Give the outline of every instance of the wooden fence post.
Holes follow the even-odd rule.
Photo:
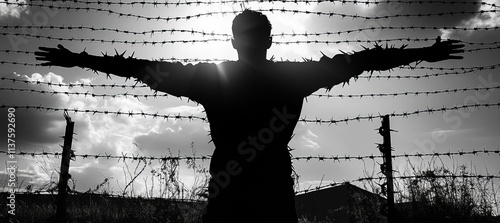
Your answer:
[[[384,115],[382,122],[382,126],[379,133],[383,136],[383,142],[381,150],[383,154],[384,163],[385,167],[383,168],[385,176],[387,177],[387,211],[388,223],[395,223],[394,200],[393,175],[392,158],[391,133],[389,115]]]
[[[66,201],[68,194],[67,187],[68,189],[67,183],[69,179],[69,172],[68,174],[70,164],[71,152],[72,141],[73,139],[74,123],[69,116],[67,112],[64,112],[64,116],[66,120],[67,124],[65,132],[63,149],[61,163],[59,180],[58,187],[58,193],[56,201],[57,208],[56,215],[58,219],[63,221],[66,217]]]

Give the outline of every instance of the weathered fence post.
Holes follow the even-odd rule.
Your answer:
[[[62,220],[66,218],[66,201],[68,194],[67,188],[68,188],[67,184],[69,177],[69,172],[68,174],[70,164],[71,152],[72,141],[73,139],[74,123],[69,116],[67,112],[63,113],[67,123],[65,132],[63,149],[61,163],[59,180],[58,187],[58,193],[56,201],[57,208],[56,215],[59,220]]]
[[[380,149],[383,154],[384,164],[382,170],[387,179],[387,211],[388,223],[394,223],[395,221],[394,216],[395,218],[394,205],[394,197],[393,178],[392,157],[391,134],[389,115],[384,115],[382,122],[382,127],[378,130],[383,137],[383,143]]]

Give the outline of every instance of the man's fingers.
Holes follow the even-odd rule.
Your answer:
[[[466,45],[462,44],[452,44],[448,46],[451,48],[462,48]]]
[[[450,54],[464,53],[464,50],[452,50]]]
[[[57,48],[45,47],[39,47],[38,49],[42,51],[47,51],[48,52],[58,50]]]
[[[49,52],[37,51],[34,53],[36,56],[46,56],[50,54]]]
[[[42,60],[47,61],[50,60],[45,57],[41,57],[43,56],[39,57],[35,57],[36,60]]]

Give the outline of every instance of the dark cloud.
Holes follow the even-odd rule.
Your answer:
[[[330,31],[334,32],[338,31],[355,30],[367,27],[388,27],[411,26],[441,27],[446,26],[451,27],[459,25],[464,21],[476,16],[477,14],[459,14],[435,16],[423,16],[423,15],[454,12],[475,12],[479,11],[481,4],[474,4],[474,2],[479,3],[481,1],[471,0],[457,2],[450,0],[435,2],[437,1],[428,0],[430,1],[418,1],[422,4],[413,2],[410,4],[401,3],[396,1],[391,1],[388,3],[381,3],[377,5],[366,5],[360,4],[356,5],[348,4],[343,5],[339,4],[320,4],[311,11],[331,12],[349,15],[354,15],[370,17],[374,17],[389,16],[385,19],[372,19],[356,18],[336,16],[329,17],[325,16],[311,16],[305,21],[309,33]],[[329,40],[344,39],[375,39],[392,38],[400,36],[405,37],[411,36],[416,38],[421,37],[438,35],[439,31],[429,30],[417,30],[411,33],[407,30],[405,32],[386,30],[375,30],[373,31],[353,32],[349,34],[344,33],[340,35],[329,36]],[[401,15],[421,15],[422,16],[396,17]]]
[[[432,16],[410,17],[407,19],[396,19],[400,22],[406,25],[431,26],[452,26],[460,24],[463,21],[475,16],[474,14],[462,14],[444,15],[447,13],[454,12],[475,12],[479,10],[481,1],[477,0],[468,0],[459,2],[452,0],[439,1],[439,2],[431,0],[425,0],[418,3],[407,4],[392,1],[387,4],[382,4],[374,11],[377,16],[388,15],[388,16],[397,15],[420,15],[446,13],[440,16]]]
[[[59,137],[64,135],[65,129],[65,121],[62,112],[51,112],[39,111],[31,109],[16,109],[15,114],[16,140],[18,148],[24,151],[30,151],[34,149],[32,145],[38,145],[43,146],[58,143],[62,144],[62,139]],[[64,100],[62,95],[46,95],[34,93],[15,91],[2,91],[2,104],[7,105],[15,105],[19,106],[32,105],[36,106],[40,105],[50,107],[60,107]],[[1,88],[29,89],[44,90],[53,90],[51,88],[29,84],[21,84],[3,81],[0,84]],[[5,108],[0,110],[0,114],[2,126],[6,126],[8,109]],[[23,79],[27,80],[28,78],[12,74],[5,76],[19,79]],[[7,135],[7,128],[0,128],[0,134]],[[6,146],[7,141],[2,141],[0,146]]]

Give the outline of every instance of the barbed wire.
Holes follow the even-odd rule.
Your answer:
[[[426,157],[430,157],[449,156],[447,157],[456,156],[473,155],[484,154],[488,155],[492,153],[500,155],[500,149],[494,150],[490,150],[484,149],[482,150],[463,151],[450,152],[452,151],[446,152],[442,152],[420,153],[418,152],[414,154],[406,154],[408,153],[392,155],[391,157],[394,159],[397,158],[403,158],[416,157],[421,158]],[[367,159],[372,160],[385,157],[382,155],[376,155],[370,154],[372,155],[345,155],[341,156],[337,155],[333,155],[325,156],[327,155],[304,156],[298,156],[290,158],[293,160],[303,160],[308,161],[312,160],[319,161],[328,161],[326,160],[338,161],[345,160],[343,161],[360,160],[365,160]]]
[[[229,42],[231,38],[192,39],[186,40],[165,40],[159,41],[137,40],[122,40],[112,39],[90,38],[68,37],[55,37],[50,35],[46,35],[25,33],[20,33],[0,32],[0,35],[5,36],[13,36],[25,38],[44,39],[51,41],[71,41],[97,43],[105,44],[106,43],[114,44],[137,45],[162,45],[182,43],[187,44],[217,42]],[[405,37],[403,38],[394,38],[366,40],[357,39],[337,40],[307,40],[285,41],[273,41],[274,44],[280,45],[303,44],[324,44],[328,45],[333,44],[347,44],[354,43],[363,44],[361,43],[370,44],[380,43],[401,42],[423,42],[436,41],[432,38],[415,38]],[[494,45],[500,43],[499,41],[484,43],[478,43],[465,41],[461,41],[461,43],[472,45]],[[496,49],[499,47],[491,47],[491,49]]]
[[[145,156],[143,155],[122,153],[121,155],[117,155],[109,154],[105,153],[104,155],[98,154],[79,154],[73,153],[72,156],[77,157],[84,159],[97,159],[101,158],[110,159],[118,159],[118,161],[123,160],[123,161],[128,160],[137,160],[144,161],[151,160],[149,161],[159,160],[163,161],[172,160],[207,160],[211,159],[211,155],[191,156]],[[56,157],[62,156],[62,152],[48,152],[44,151],[40,152],[24,152],[20,151],[14,154],[10,153],[6,151],[0,151],[0,153],[3,153],[7,155],[28,156],[34,157],[37,156],[51,156]]]
[[[398,113],[394,112],[386,115],[393,117],[407,117],[415,115],[426,114],[432,114],[435,112],[443,112],[458,110],[462,110],[472,108],[478,109],[481,107],[488,108],[497,106],[500,110],[500,102],[496,103],[486,103],[466,104],[457,106],[457,105],[450,107],[444,107],[436,109],[432,108],[423,109],[410,112],[402,112]],[[309,119],[303,118],[299,119],[300,122],[320,124],[326,124],[330,125],[333,124],[344,123],[348,124],[350,122],[354,121],[358,121],[364,120],[373,121],[373,119],[379,119],[385,116],[379,113],[378,115],[373,115],[373,114],[365,116],[358,115],[358,116],[353,118],[335,119],[332,118],[328,120],[326,120],[319,118],[313,119]]]
[[[480,66],[460,67],[443,67],[423,66],[415,66],[405,65],[398,67],[401,69],[420,70],[437,70],[442,71],[446,70],[449,71],[460,70],[464,71],[469,70],[476,70],[495,69],[499,67],[500,67],[500,63],[496,63],[496,64]]]
[[[392,0],[380,1],[372,0],[374,1],[366,0],[278,0],[274,1],[248,0],[230,0],[204,1],[198,0],[170,2],[146,1],[147,0],[126,2],[119,1],[101,0],[94,1],[86,0],[73,0],[72,2],[79,4],[84,4],[88,5],[92,4],[113,6],[111,5],[128,6],[132,6],[139,5],[144,6],[149,5],[154,7],[163,6],[169,7],[170,6],[178,6],[185,5],[189,6],[194,5],[196,6],[201,5],[215,5],[213,4],[221,5],[232,4],[230,5],[238,4],[236,5],[254,2],[263,3],[271,3],[273,4],[277,2],[282,3],[292,3],[297,4],[302,3],[306,4],[334,3],[360,5],[370,5],[393,4],[397,3],[400,4],[417,5],[432,4],[444,4],[449,5],[466,4],[488,6],[494,8],[499,8],[494,3],[462,1],[444,1],[440,0],[422,1],[414,1]],[[50,2],[60,2],[67,3],[67,0],[56,0]],[[42,4],[47,2],[42,0]]]
[[[131,117],[137,116],[158,118],[178,120],[186,120],[191,121],[195,119],[201,120],[204,122],[208,122],[208,118],[194,115],[168,114],[163,114],[143,112],[136,112],[132,111],[124,112],[120,110],[116,111],[98,110],[87,109],[67,108],[56,108],[39,105],[38,106],[32,105],[26,105],[22,106],[18,105],[9,105],[1,104],[0,109],[8,108],[21,109],[27,110],[32,109],[39,111],[43,110],[47,111],[59,111],[79,113],[90,113],[93,115],[97,114],[116,115],[125,115]],[[448,111],[485,108],[491,108],[496,107],[500,110],[500,102],[495,103],[479,103],[459,105],[448,107],[443,106],[443,107],[436,109],[427,107],[427,109],[417,110],[410,112],[398,112],[400,113],[393,112],[387,115],[394,117],[406,117],[423,114],[432,114],[435,112],[441,112],[443,113]],[[386,115],[379,114],[375,115],[372,114],[364,116],[358,115],[357,117],[340,119],[334,119],[333,117],[329,119],[317,118],[313,119],[301,118],[297,121],[301,122],[317,124],[329,124],[327,125],[342,123],[350,123],[348,122],[366,120],[371,121],[381,118]]]
[[[30,66],[37,67],[42,65],[28,62],[24,62],[10,61],[0,61],[0,65],[8,64],[13,65]]]
[[[173,21],[197,19],[201,17],[207,17],[217,15],[234,15],[242,12],[242,10],[232,10],[213,12],[209,12],[183,16],[168,17],[156,16],[147,16],[130,13],[125,13],[116,11],[109,9],[99,8],[87,6],[86,7],[64,6],[37,4],[30,2],[26,3],[18,2],[7,2],[5,1],[0,4],[13,5],[24,7],[46,7],[51,9],[71,11],[101,12],[113,15],[117,15],[119,17],[126,17],[150,21],[164,21],[168,22]],[[329,17],[336,17],[369,20],[375,20],[395,18],[409,18],[414,17],[419,18],[435,16],[471,15],[481,15],[487,13],[496,13],[500,11],[499,9],[471,11],[464,11],[466,10],[449,12],[429,13],[407,14],[395,14],[380,16],[365,16],[354,14],[346,14],[328,11],[330,12],[315,11],[279,8],[269,8],[267,9],[257,9],[254,11],[273,13],[285,13],[296,14],[313,15]]]
[[[479,71],[492,70],[499,68],[500,64],[491,65],[468,67],[469,68],[461,67],[450,68],[434,67],[421,68],[421,69],[438,70],[452,70],[447,72],[412,75],[396,75],[392,74],[386,75],[376,75],[370,74],[357,76],[358,78],[371,80],[372,79],[415,79],[419,79],[443,76],[456,75],[463,75]],[[0,81],[8,80],[14,83],[19,82],[29,84],[46,85],[50,87],[56,86],[58,87],[62,87],[66,86],[70,88],[75,87],[89,87],[94,88],[99,87],[108,88],[133,88],[131,89],[140,88],[150,88],[146,85],[138,85],[137,83],[133,85],[117,84],[95,84],[73,83],[66,84],[64,83],[58,83],[38,81],[33,81],[4,77],[0,77]],[[180,59],[174,58],[166,59],[162,58],[157,61],[189,62],[213,62],[228,61],[230,60],[207,59]],[[42,65],[32,63],[22,62],[0,61],[0,64],[8,64],[28,66],[32,66],[36,67]],[[404,66],[398,68],[413,70],[417,68],[411,67]],[[323,95],[327,97],[329,95]]]
[[[0,52],[8,54],[21,54],[30,55],[34,54],[35,51],[25,50],[18,50],[4,49],[0,49]],[[492,47],[484,47],[468,49],[465,49],[464,52],[473,52],[485,50],[490,50],[490,51],[498,49],[500,49],[500,45]],[[204,61],[229,61],[229,59],[186,59],[188,58],[180,59],[172,58],[168,60],[187,61],[191,60]],[[167,59],[162,59],[165,60]]]
[[[70,112],[79,113],[90,113],[93,115],[97,114],[116,115],[116,116],[121,115],[125,115],[129,117],[140,116],[144,117],[161,118],[169,120],[169,119],[178,120],[182,120],[186,119],[190,121],[196,119],[200,120],[204,122],[208,121],[206,117],[196,116],[197,115],[165,114],[151,113],[140,111],[142,112],[127,111],[129,112],[123,112],[120,110],[116,111],[98,110],[70,108],[56,108],[43,106],[39,105],[40,106],[28,105],[24,106],[12,105],[5,105],[0,105],[0,109],[7,108],[22,109],[29,110],[31,109],[40,111],[45,110],[46,112],[51,111],[57,112],[58,111]]]
[[[227,42],[231,40],[230,38],[220,39],[222,38],[200,39],[168,40],[156,41],[140,40],[142,41],[134,40],[118,40],[112,39],[112,40],[96,38],[89,38],[67,37],[56,37],[49,35],[45,35],[25,33],[16,33],[0,32],[0,35],[5,36],[11,36],[27,38],[44,39],[51,41],[67,41],[88,42],[93,43],[95,42],[103,44],[106,43],[114,44],[137,45],[161,45],[182,43],[187,44],[191,43],[192,44],[198,43],[221,42]]]
[[[135,160],[148,161],[160,160],[164,161],[169,160],[207,160],[211,159],[211,155],[191,156],[148,156],[136,154],[129,154],[123,153],[120,155],[106,154],[81,154],[73,153],[72,156],[84,159],[99,159],[101,158],[108,159],[128,160]],[[417,158],[430,157],[435,157],[446,156],[450,157],[455,156],[478,155],[483,154],[487,155],[494,154],[500,155],[500,149],[492,150],[485,149],[481,150],[446,152],[437,152],[406,154],[408,153],[392,155],[392,159],[400,158],[419,157]],[[291,160],[302,161],[326,161],[330,160],[336,162],[358,160],[373,160],[383,158],[383,155],[372,155],[325,155],[303,156],[299,156],[291,157]],[[44,151],[40,152],[32,151],[34,152],[27,152],[19,151],[16,153],[11,153],[7,151],[0,151],[0,154],[22,156],[29,156],[33,157],[38,156],[51,156],[57,158],[61,156],[63,152],[48,152]]]
[[[418,96],[423,95],[427,96],[431,95],[447,93],[462,93],[470,91],[474,91],[476,92],[484,90],[489,90],[500,89],[500,84],[499,86],[489,87],[462,88],[448,89],[443,90],[427,91],[412,91],[392,93],[381,93],[359,94],[339,94],[335,95],[331,94],[311,94],[312,96],[316,96],[320,98],[355,98],[372,97],[401,96],[407,96],[411,95]]]
[[[97,87],[106,88],[133,88],[131,89],[140,88],[148,88],[150,87],[144,84],[140,85],[135,85],[115,84],[117,83],[109,84],[102,84],[80,83],[62,83],[48,82],[37,80],[25,80],[13,78],[6,77],[4,76],[5,77],[0,77],[0,81],[10,81],[14,83],[18,82],[26,84],[46,85],[50,87],[67,87],[71,89],[71,88],[76,87],[89,87],[93,88],[93,89]]]
[[[168,60],[178,61],[189,62],[195,61],[196,62],[207,62],[220,61],[218,62],[225,61],[229,61],[229,59],[216,59],[218,58],[212,59],[203,59],[195,58],[191,59],[187,58],[167,58],[169,59],[162,58],[163,61]],[[18,50],[4,49],[0,49],[0,52],[8,54],[20,54],[31,55],[35,53],[37,51],[25,50]],[[500,49],[500,45],[496,46],[490,47],[482,47],[469,49],[465,49],[464,52],[473,52],[487,50],[491,51],[495,50]]]
[[[146,31],[134,31],[115,28],[97,27],[99,28],[88,26],[82,26],[84,25],[76,26],[66,26],[44,25],[0,25],[3,29],[26,29],[49,30],[61,30],[76,31],[74,30],[81,31],[90,31],[94,32],[99,31],[106,31],[125,34],[136,35],[153,35],[158,33],[160,34],[167,33],[171,34],[180,33],[185,33],[193,35],[198,34],[204,36],[215,36],[230,37],[233,35],[228,34],[200,31],[192,29],[191,30],[187,29],[154,29]]]
[[[156,29],[145,31],[135,31],[119,29],[118,28],[94,27],[79,25],[81,26],[66,26],[44,25],[0,25],[3,29],[22,29],[53,30],[84,31],[84,30],[93,32],[100,31],[106,31],[110,32],[134,35],[146,35],[148,34],[153,35],[157,33],[161,34],[166,33],[172,34],[177,33],[198,34],[204,36],[214,36],[231,37],[231,34],[222,33],[208,32],[191,29]],[[287,33],[271,34],[272,37],[316,37],[337,35],[339,36],[343,34],[358,33],[365,31],[388,30],[397,30],[401,31],[414,30],[443,30],[466,31],[492,31],[500,29],[500,26],[484,27],[452,27],[424,26],[380,26],[376,27],[370,27],[338,31],[332,31],[308,33],[307,31],[303,33],[295,33],[297,32]]]
[[[330,94],[311,94],[311,96],[315,96],[319,98],[355,98],[372,97],[370,98],[379,97],[385,97],[390,96],[394,97],[399,96],[408,96],[412,95],[417,96],[423,95],[427,96],[431,95],[447,93],[461,93],[473,91],[476,92],[483,91],[487,91],[491,90],[500,89],[500,84],[499,86],[487,87],[460,88],[440,90],[428,91],[412,91],[392,93],[376,93],[354,94],[336,94],[338,95]],[[142,98],[149,99],[147,98],[172,97],[177,97],[166,93],[158,94],[159,93],[147,94],[136,94],[127,92],[123,93],[109,94],[100,94],[89,92],[90,91],[84,92],[54,91],[42,90],[19,88],[12,88],[0,87],[0,91],[23,92],[43,94],[52,95],[69,95],[97,97],[107,98],[126,97],[124,98],[132,97],[137,99]]]
[[[335,40],[306,40],[284,41],[273,41],[273,44],[280,45],[303,44],[324,44],[328,45],[333,44],[343,44],[358,43],[371,44],[382,43],[399,42],[403,43],[404,42],[423,42],[436,41],[432,38],[418,38],[402,37],[404,38],[399,38],[377,39],[371,40],[369,39],[365,40],[357,39],[339,40],[333,41]],[[460,41],[460,43],[471,45],[495,45],[500,43],[500,42],[496,41],[492,42],[478,42],[464,41]],[[499,47],[491,47],[495,49]]]
[[[416,80],[426,78],[455,75],[463,75],[480,71],[491,70],[496,69],[500,66],[496,66],[494,65],[492,66],[488,66],[483,68],[475,69],[464,70],[456,69],[459,71],[452,71],[437,73],[412,75],[397,75],[393,74],[385,75],[362,75],[358,76],[358,78],[371,80],[372,79],[388,79],[386,80],[393,79],[414,79]]]
[[[201,62],[220,61],[229,61],[229,59],[196,59],[198,58],[190,59],[186,58],[182,59],[171,58],[169,59],[161,59],[164,60],[172,60],[189,62],[192,60],[197,62]],[[4,49],[0,49],[0,52],[8,54],[19,54],[32,55],[36,52],[35,51],[25,50],[20,50]],[[490,47],[482,47],[469,49],[465,49],[464,52],[474,52],[486,50],[492,51],[495,50],[500,49],[500,45],[496,46]]]
[[[86,96],[95,97],[100,97],[104,98],[108,97],[112,98],[121,97],[131,97],[139,99],[140,98],[144,98],[146,99],[151,98],[166,97],[170,96],[173,97],[177,97],[175,96],[164,93],[162,94],[137,94],[131,93],[125,92],[127,93],[107,94],[98,94],[90,92],[79,92],[57,91],[52,91],[40,90],[32,89],[10,88],[6,88],[0,87],[0,91],[24,92],[33,93],[45,94],[52,95],[72,95],[81,96],[88,97]]]

